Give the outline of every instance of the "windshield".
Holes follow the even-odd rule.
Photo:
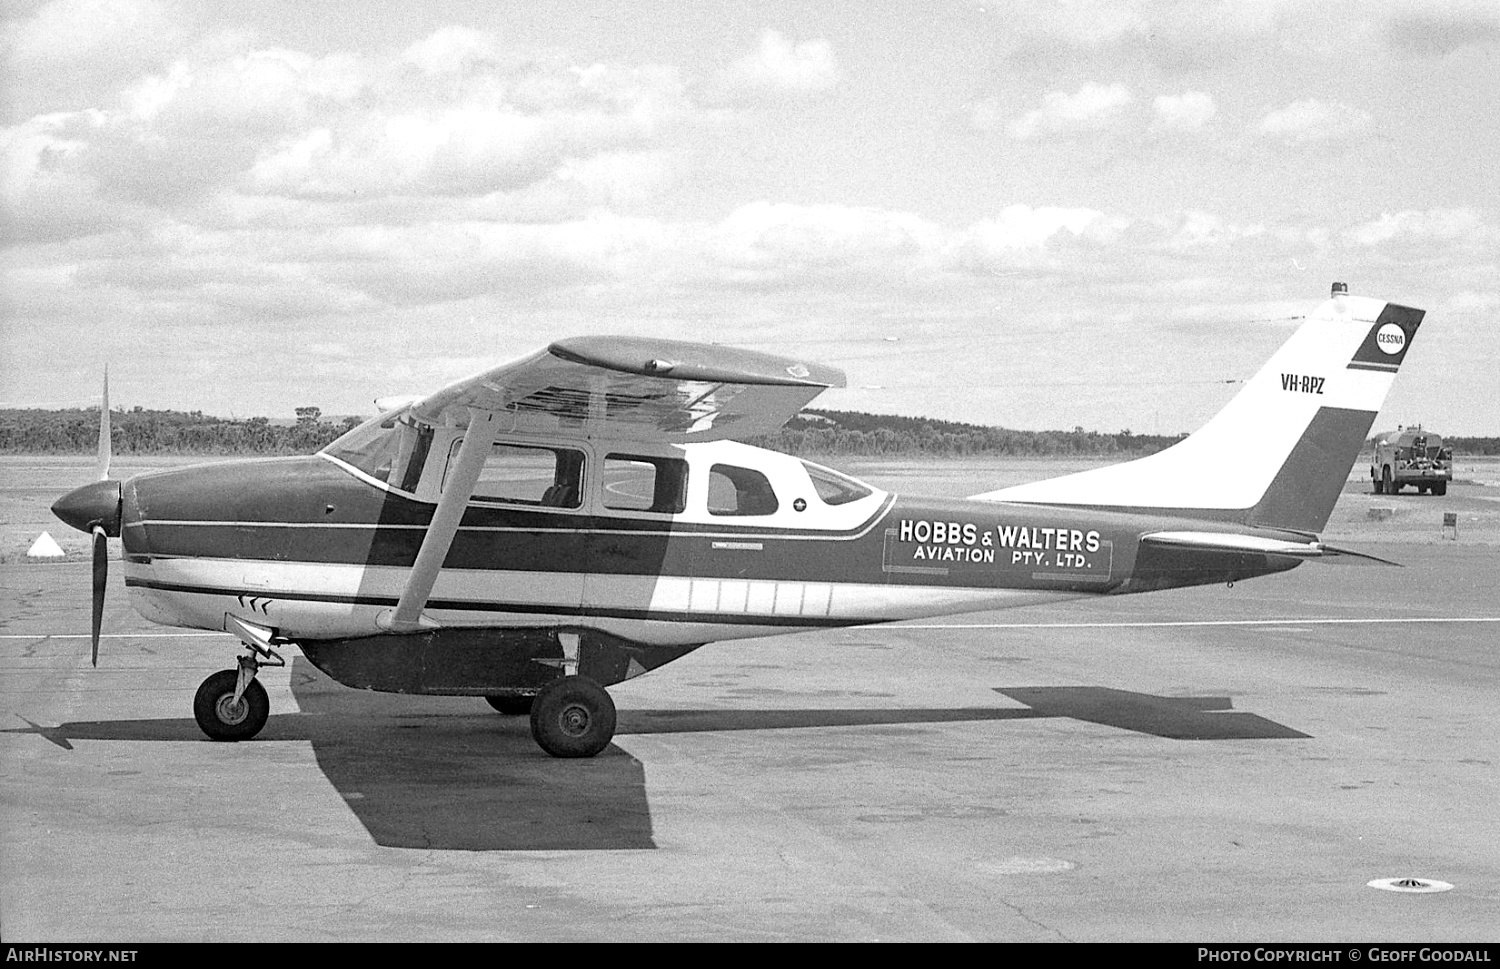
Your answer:
[[[414,490],[416,482],[411,479],[420,474],[431,439],[431,427],[412,423],[403,409],[378,416],[354,428],[331,443],[321,452],[349,464],[379,481],[394,484],[406,490]],[[397,474],[402,466],[411,466],[415,475]]]

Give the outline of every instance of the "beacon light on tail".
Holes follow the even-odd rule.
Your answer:
[[[567,339],[419,398],[391,399],[392,407],[312,456],[223,462],[94,483],[63,497],[54,508],[70,526],[122,539],[126,584],[136,611],[155,622],[230,632],[246,647],[235,668],[207,677],[195,698],[194,714],[208,737],[247,740],[264,726],[270,706],[255,674],[292,644],[333,679],[353,687],[391,692],[484,697],[502,714],[528,713],[536,742],[557,757],[591,756],[611,742],[616,712],[606,688],[677,659],[704,643],[1246,579],[1317,562],[1371,562],[1318,540],[1357,453],[1422,321],[1423,311],[1349,294],[1339,285],[1221,413],[1174,447],[1135,461],[955,501],[890,494],[826,467],[741,442],[776,429],[826,388],[844,386],[843,373],[808,361],[677,341],[604,337]],[[95,649],[105,567],[95,567]]]

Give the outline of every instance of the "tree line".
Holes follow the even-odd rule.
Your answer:
[[[273,455],[307,453],[319,449],[360,422],[352,416],[337,422],[323,421],[316,408],[302,409],[296,424],[273,424],[268,418],[224,419],[193,412],[137,408],[110,411],[111,448],[114,453],[223,455],[228,454]],[[0,410],[0,453],[93,453],[97,446],[100,420],[98,408],[59,410]]]
[[[1134,457],[1159,451],[1181,440],[1185,435],[1144,435],[1125,430],[1112,434],[1082,429],[1029,431],[920,418],[828,410],[808,410],[794,418],[777,433],[756,439],[750,443],[801,456],[897,457],[907,455],[934,456]],[[224,419],[193,412],[137,408],[110,411],[112,448],[116,453],[225,455],[229,454],[272,455],[309,453],[318,450],[360,422],[356,416],[324,421],[319,407],[298,407],[296,423],[273,423],[267,418]],[[0,410],[0,454],[92,453],[97,445],[99,417],[98,408],[61,410]],[[1458,455],[1500,455],[1500,437],[1444,437]]]

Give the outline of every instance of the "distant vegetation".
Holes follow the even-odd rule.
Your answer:
[[[1160,451],[1184,436],[1142,435],[1130,432],[1103,433],[1076,427],[1070,431],[1027,431],[918,418],[827,410],[809,410],[790,421],[780,432],[751,442],[796,455],[891,457],[922,455],[937,457],[992,456],[1070,457],[1075,456],[1133,457]],[[316,451],[358,423],[359,417],[324,420],[319,407],[297,407],[297,422],[273,422],[267,418],[223,419],[198,413],[139,409],[111,411],[112,449],[117,454],[295,454]],[[0,453],[92,453],[97,446],[98,408],[66,410],[0,410]],[[1458,455],[1500,455],[1500,438],[1486,437],[1445,437]]]
[[[297,423],[274,423],[263,417],[227,420],[194,412],[136,409],[111,411],[112,451],[118,454],[295,454],[316,451],[358,423],[359,418],[347,418],[337,423],[322,421],[319,408],[299,408]],[[98,442],[99,410],[95,408],[53,411],[39,410],[0,410],[0,453],[94,453]]]
[[[1494,437],[1454,437],[1444,436],[1444,443],[1453,449],[1455,456],[1500,456],[1500,438]]]
[[[874,457],[912,455],[951,457],[992,455],[1044,457],[1138,455],[1156,452],[1175,443],[1184,436],[1138,435],[1126,430],[1111,435],[1076,427],[1070,431],[1026,431],[929,419],[828,410],[806,410],[776,434],[751,442],[791,454]]]

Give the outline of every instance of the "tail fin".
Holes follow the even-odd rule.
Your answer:
[[[1378,300],[1347,295],[1343,284],[1335,283],[1332,298],[1319,307],[1224,409],[1194,434],[1162,452],[1130,462],[977,495],[977,499],[1157,513],[1316,532],[1325,526],[1352,466],[1424,316],[1424,311]]]

